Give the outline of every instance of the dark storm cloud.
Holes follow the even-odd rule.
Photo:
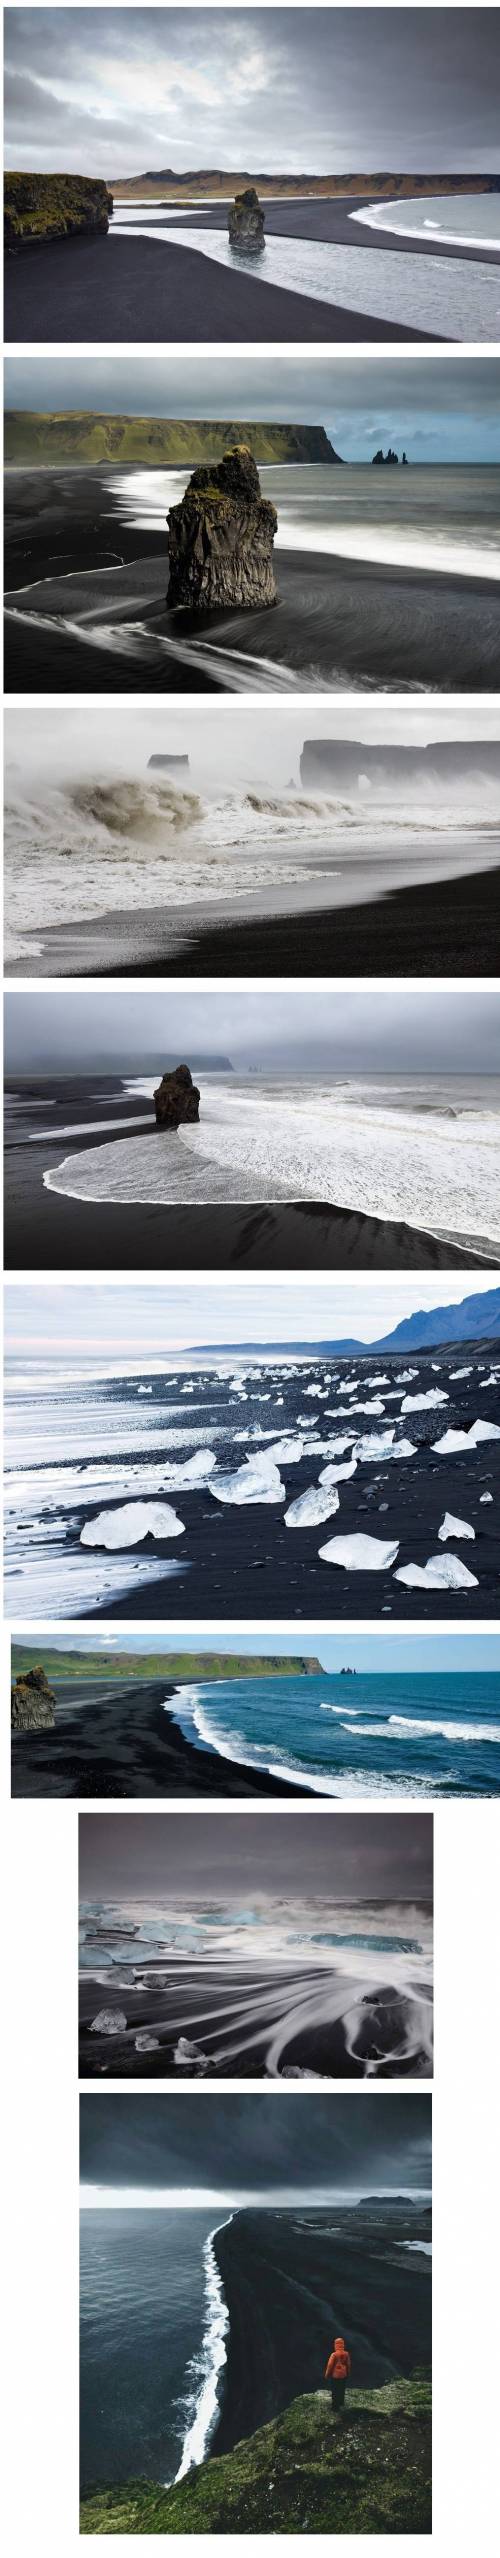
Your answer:
[[[197,2189],[211,2188],[267,2194],[286,2189],[330,2196],[336,2189],[425,2188],[431,2184],[431,2103],[429,2097],[365,2095],[352,2097],[278,2096],[257,2093],[241,2097],[186,2093],[182,2099],[176,2096],[98,2096],[81,2098],[81,2176],[82,2186]]]
[[[186,1053],[193,1067],[201,1057],[226,1055],[235,1066],[254,1061],[278,1069],[367,1072],[489,1073],[500,1072],[500,1005],[498,995],[439,993],[424,986],[415,992],[345,994],[315,991],[218,993],[118,993],[9,992],[5,999],[5,1060],[8,1073],[92,1073],[98,1068],[150,1072]]]
[[[296,1898],[315,1894],[352,1899],[412,1899],[432,1891],[432,1819],[426,1815],[350,1815],[309,1812],[278,1813],[252,1814],[178,1814],[81,1816],[79,1825],[80,1887],[81,1898],[151,1897],[180,1900],[188,1907],[201,1896],[240,1902],[243,1893],[290,1896],[292,1912]]]
[[[416,461],[500,459],[500,363],[497,357],[419,356],[418,361],[389,354],[383,359],[315,357],[304,366],[302,357],[223,357],[61,357],[9,358],[5,366],[5,408],[43,411],[91,410],[99,413],[245,421],[252,419],[323,423],[343,459],[371,459],[375,444],[389,439]]]
[[[5,38],[8,88],[7,156],[10,166],[34,165],[76,169],[85,151],[89,172],[115,178],[157,167],[311,171],[405,169],[430,173],[497,168],[500,26],[497,10],[469,8],[445,9],[130,8],[104,9],[7,9]],[[36,123],[28,85],[43,89],[44,111]]]

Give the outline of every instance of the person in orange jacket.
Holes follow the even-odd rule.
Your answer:
[[[324,2378],[331,2385],[332,2412],[343,2409],[345,2399],[346,2387],[351,2371],[351,2357],[342,2337],[337,2336],[327,2362]]]

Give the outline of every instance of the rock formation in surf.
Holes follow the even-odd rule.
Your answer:
[[[159,1129],[176,1130],[181,1124],[199,1122],[200,1089],[194,1084],[189,1066],[182,1063],[172,1071],[164,1073],[161,1082],[154,1092],[156,1123]]]
[[[181,502],[169,510],[168,521],[170,575],[167,604],[201,610],[217,607],[265,607],[278,601],[273,565],[273,545],[278,519],[273,504],[262,497],[257,466],[250,450],[242,444],[227,452],[221,463],[195,468]]]
[[[25,1732],[54,1728],[56,1699],[40,1664],[19,1674],[11,1690],[11,1713],[12,1731]]]
[[[159,753],[150,754],[148,761],[148,769],[156,769],[176,774],[180,773],[185,774],[189,772],[190,763],[188,754]]]
[[[264,237],[265,215],[255,187],[249,186],[236,194],[233,205],[229,208],[228,227],[230,243],[233,251],[258,256],[264,248]]]

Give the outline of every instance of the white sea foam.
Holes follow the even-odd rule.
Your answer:
[[[194,2406],[184,2441],[181,2460],[176,2476],[176,2483],[186,2476],[190,2469],[203,2463],[219,2417],[219,2390],[221,2375],[227,2360],[227,2340],[229,2332],[229,2313],[215,2254],[214,2239],[220,2229],[229,2225],[233,2217],[231,2212],[204,2243],[204,2271],[205,2293],[204,2326],[199,2355],[195,2357],[190,2369],[195,2391]]]

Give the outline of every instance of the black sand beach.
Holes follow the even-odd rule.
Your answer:
[[[215,1166],[213,1205],[126,1205],[75,1198],[44,1186],[44,1172],[100,1144],[110,1146],[106,1120],[124,1117],[123,1141],[134,1136],[131,1099],[92,1101],[93,1127],[84,1135],[73,1135],[70,1124],[89,1118],[87,1091],[59,1081],[44,1091],[48,1121],[54,1109],[54,1089],[67,1135],[16,1144],[16,1119],[9,1129],[4,1159],[5,1265],[8,1270],[97,1269],[160,1270],[349,1268],[384,1269],[483,1268],[494,1264],[494,1251],[394,1221],[355,1213],[320,1201],[240,1206],[217,1202],[217,1174]],[[151,1113],[151,1130],[137,1118],[137,1142],[143,1147],[156,1132]],[[189,1154],[182,1164],[187,1191],[192,1166]],[[172,1134],[164,1139],[167,1149],[180,1143]],[[112,1135],[113,1146],[123,1142],[118,1128]]]
[[[430,2215],[423,2204],[372,2200],[349,2209],[333,2201],[330,2211],[241,2210],[215,2234],[214,2246],[230,2316],[223,2405],[211,2453],[218,2457],[289,2404],[299,2394],[322,2386],[326,2357],[334,2333],[348,2337],[356,2386],[374,2387],[431,2362],[431,2258],[412,2249],[414,2240],[430,2241]]]
[[[188,1740],[176,1721],[173,1706],[178,1690],[161,1679],[145,1679],[139,1682],[128,1678],[61,1680],[50,1677],[56,1700],[56,1724],[53,1730],[13,1735],[11,1788],[14,1799],[133,1799],[182,1800],[287,1797],[296,1801],[301,1788],[238,1764]],[[164,1711],[171,1700],[173,1712]]]
[[[472,864],[449,880],[384,890],[371,900],[324,906],[297,899],[286,912],[284,891],[280,891],[280,912],[272,911],[270,897],[259,912],[258,894],[225,907],[222,900],[200,919],[200,909],[153,908],[102,914],[99,918],[33,931],[34,952],[6,965],[10,976],[166,978],[181,974],[188,979],[237,976],[364,975],[489,975],[500,970],[500,865],[480,870]]]

